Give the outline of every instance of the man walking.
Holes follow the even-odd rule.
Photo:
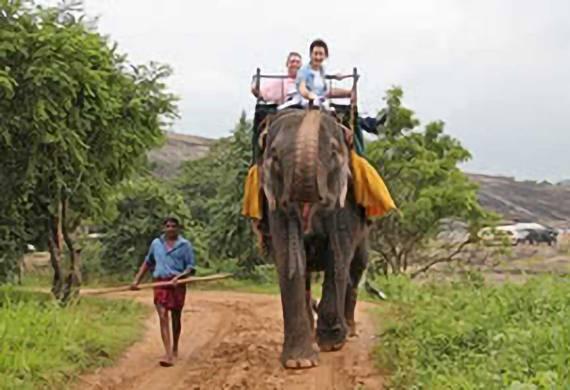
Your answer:
[[[165,350],[165,357],[159,361],[161,366],[168,367],[174,365],[174,360],[178,355],[179,340],[181,332],[181,315],[185,300],[186,286],[177,282],[182,278],[195,273],[195,261],[192,247],[189,241],[183,238],[179,233],[180,225],[178,219],[174,217],[168,217],[163,221],[164,234],[153,240],[146,257],[135,277],[131,288],[136,290],[142,278],[148,270],[151,269],[154,282],[170,281],[170,285],[154,288],[154,302],[160,322],[161,335]],[[172,317],[172,343],[170,329],[169,312]]]

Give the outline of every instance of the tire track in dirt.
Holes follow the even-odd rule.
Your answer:
[[[330,353],[321,353],[319,367],[310,370],[294,371],[284,370],[279,363],[279,356],[282,340],[282,315],[279,297],[273,296],[227,292],[199,292],[189,291],[183,317],[183,332],[181,338],[181,355],[173,368],[162,368],[156,363],[163,352],[157,319],[155,313],[145,322],[146,330],[143,339],[131,347],[114,366],[101,369],[80,379],[77,388],[90,390],[161,389],[186,389],[199,390],[222,389],[274,389],[278,390],[365,389],[374,390],[383,388],[382,376],[373,368],[370,352],[375,342],[374,326],[367,311],[372,305],[359,303],[357,318],[359,337],[350,340],[341,351]],[[139,291],[129,293],[113,294],[113,298],[134,299],[152,305],[152,291]]]

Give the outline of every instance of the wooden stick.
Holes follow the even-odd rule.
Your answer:
[[[181,279],[177,283],[178,285],[185,284],[214,281],[225,279],[233,277],[233,274],[217,274],[212,276],[197,277],[193,276]],[[130,285],[128,286],[124,286],[99,289],[92,291],[87,290],[81,295],[98,295],[110,293],[119,292],[132,291]],[[138,289],[148,289],[156,287],[171,286],[173,285],[171,281],[164,281],[162,282],[147,283],[138,285]]]

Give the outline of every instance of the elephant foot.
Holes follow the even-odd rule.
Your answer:
[[[290,352],[285,348],[283,351],[281,358],[283,365],[286,369],[305,369],[312,368],[318,366],[319,362],[318,355],[319,348],[315,343],[311,343],[309,347],[305,350],[301,352],[293,353],[295,352]]]
[[[318,366],[318,358],[314,357],[316,358],[308,359],[290,359],[285,362],[284,366],[288,369],[305,369],[312,368]]]
[[[326,352],[336,351],[341,349],[344,345],[346,341],[347,335],[347,329],[342,325],[338,324],[331,327],[317,329],[317,342],[321,351]]]
[[[345,342],[346,341],[344,341],[334,344],[328,344],[320,345],[320,350],[323,352],[332,352],[340,350],[344,346]]]

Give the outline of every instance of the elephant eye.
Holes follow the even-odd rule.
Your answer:
[[[279,159],[275,157],[273,157],[271,166],[274,171],[277,172],[281,171],[281,166]]]
[[[343,152],[341,147],[339,146],[338,146],[332,150],[331,153],[331,160],[333,160],[333,164],[336,165],[341,165],[341,164],[343,160]]]
[[[338,151],[340,148],[339,142],[336,139],[332,138],[331,138],[330,142],[330,146],[331,150],[333,150]]]
[[[277,156],[273,156],[272,159],[271,165],[271,169],[278,179],[282,177],[282,173],[281,164]]]

